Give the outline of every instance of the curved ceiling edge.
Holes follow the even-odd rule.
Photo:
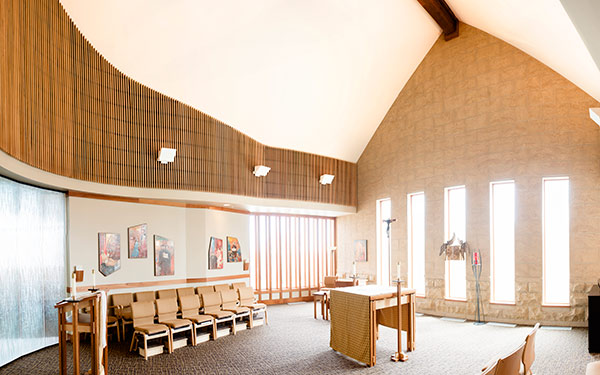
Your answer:
[[[29,1],[9,0],[2,4],[3,10],[0,14],[0,31],[7,48],[0,49],[0,129],[0,149],[18,160],[38,169],[72,179],[124,187],[179,191],[190,191],[250,197],[312,202],[346,206],[357,206],[357,165],[353,163],[317,155],[265,146],[220,121],[134,81],[117,70],[92,47],[78,30],[58,1],[33,0]],[[160,147],[177,148],[177,156],[174,163],[162,165],[156,161]],[[254,165],[266,165],[272,168],[267,177],[257,178],[251,173]],[[320,174],[335,174],[335,183],[325,186],[318,183]]]
[[[254,213],[274,213],[325,216],[336,217],[356,213],[356,208],[351,206],[291,200],[249,197],[237,195],[166,189],[144,188],[136,188],[83,181],[62,176],[38,169],[22,162],[1,151],[0,152],[0,174],[18,181],[41,187],[64,191],[76,191],[94,194],[132,198],[152,199],[205,205],[220,206],[230,204],[232,208],[244,210]]]

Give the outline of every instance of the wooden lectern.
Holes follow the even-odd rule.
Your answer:
[[[100,333],[104,331],[101,328],[100,293],[93,293],[90,295],[82,296],[76,299],[67,299],[60,302],[55,305],[58,310],[58,323],[60,367],[60,375],[67,375],[67,332],[72,333],[73,359],[73,374],[80,375],[80,347],[79,333],[90,333],[91,339],[91,375],[100,375],[100,365],[102,360],[105,375],[107,372],[107,345],[100,351],[101,341]],[[80,319],[80,311],[86,308],[86,318],[89,313],[89,319]],[[67,318],[68,312],[72,312],[70,322]]]

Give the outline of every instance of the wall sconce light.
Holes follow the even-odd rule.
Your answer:
[[[590,118],[593,120],[600,126],[600,108],[590,108],[589,110],[590,114]]]
[[[320,176],[320,180],[319,181],[322,185],[326,185],[331,184],[335,176],[330,174],[324,174]]]
[[[267,175],[271,168],[263,165],[258,165],[254,167],[254,169],[253,174],[257,177],[263,177]]]
[[[162,164],[166,164],[170,162],[173,162],[176,155],[176,149],[168,148],[163,148],[165,147],[161,148],[159,152],[158,158],[157,160]]]

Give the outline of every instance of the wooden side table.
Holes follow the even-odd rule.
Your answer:
[[[323,291],[318,291],[313,293],[314,301],[314,319],[317,319],[317,302],[320,302],[321,308],[321,314],[323,319],[328,320],[327,302],[327,298],[328,298],[327,292]]]

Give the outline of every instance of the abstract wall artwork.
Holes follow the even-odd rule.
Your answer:
[[[222,239],[211,237],[209,247],[209,262],[208,266],[209,270],[216,269],[223,269],[223,243]]]
[[[368,260],[367,255],[367,240],[355,240],[354,243],[354,261],[359,262],[365,262]]]
[[[107,276],[120,269],[121,265],[120,238],[120,234],[116,233],[98,233],[98,240],[99,270],[102,275]]]
[[[155,269],[155,276],[159,276],[174,275],[174,246],[173,241],[166,238],[158,235],[154,235],[154,247]]]
[[[147,224],[141,224],[136,226],[130,227],[128,229],[128,252],[129,258],[147,258]]]
[[[235,237],[227,237],[227,262],[241,262],[242,260],[241,248],[238,239]]]

